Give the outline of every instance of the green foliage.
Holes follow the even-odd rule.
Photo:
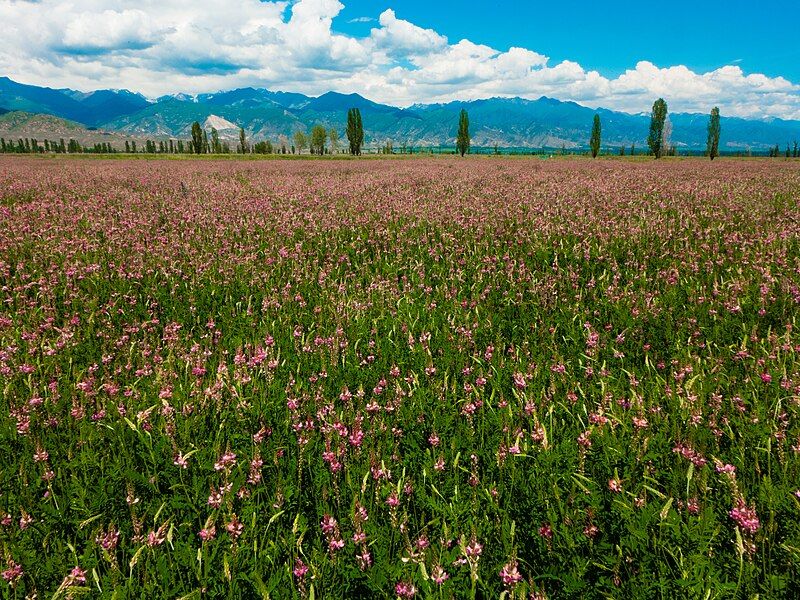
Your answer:
[[[54,161],[8,160],[1,200],[6,240],[0,271],[5,294],[0,316],[0,565],[0,597],[232,598],[395,598],[399,582],[422,598],[694,598],[797,598],[800,568],[800,408],[796,400],[800,377],[798,200],[800,185],[795,165],[769,161],[652,163],[551,161],[536,164],[504,158],[469,161],[324,161],[253,165],[240,161],[126,161],[112,167]],[[751,533],[730,516],[739,499],[761,520]]]
[[[220,139],[219,134],[216,128],[212,127],[211,132],[211,153],[218,154],[222,153],[222,145]]]
[[[192,125],[191,129],[191,133],[192,139],[191,141],[193,150],[195,154],[200,154],[203,152],[204,140],[204,133],[199,122],[195,121]]]
[[[310,149],[312,154],[324,155],[325,151],[325,147],[327,136],[327,129],[322,125],[317,124],[312,128],[310,142]]]
[[[712,162],[719,154],[719,144],[721,131],[720,120],[720,112],[718,107],[715,107],[711,110],[708,127],[707,154]]]
[[[240,128],[239,137],[239,145],[238,149],[240,153],[245,154],[249,153],[249,145],[248,145],[245,132],[243,128]]]
[[[294,134],[293,138],[294,142],[294,146],[296,147],[298,154],[302,152],[308,145],[308,140],[306,134],[302,130],[297,130]]]
[[[349,144],[350,154],[356,156],[360,155],[364,139],[364,132],[361,114],[359,108],[352,108],[348,110],[347,121],[346,134]]]
[[[467,153],[469,152],[470,146],[469,119],[467,111],[462,109],[459,116],[459,121],[456,145],[457,152],[463,157]]]
[[[653,156],[657,159],[662,157],[667,150],[664,146],[664,128],[668,112],[667,103],[660,97],[654,104],[652,109],[650,127],[647,142]]]
[[[592,158],[596,158],[598,156],[601,146],[601,124],[599,115],[595,114],[594,116],[591,135],[590,142],[590,147]]]
[[[338,148],[339,134],[335,127],[331,127],[327,132],[328,138],[330,142],[330,148],[332,153],[338,152]]]

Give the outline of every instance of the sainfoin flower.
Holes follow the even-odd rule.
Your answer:
[[[226,525],[226,530],[232,539],[235,540],[242,535],[244,530],[244,526],[235,514],[234,514],[231,519]]]
[[[503,566],[500,572],[500,577],[504,585],[508,587],[513,587],[522,580],[522,577],[518,570],[518,564],[516,560],[512,560]]]
[[[474,537],[469,544],[465,546],[464,552],[467,557],[477,559],[481,554],[483,549],[483,545],[478,542]]]
[[[737,524],[740,527],[752,535],[760,529],[760,522],[756,513],[755,508],[747,505],[744,500],[740,498],[736,502],[734,507],[730,510],[729,515]]]
[[[295,578],[302,579],[306,575],[309,570],[309,568],[300,558],[296,558],[293,570],[293,574]]]
[[[1,578],[13,587],[14,587],[24,574],[24,571],[20,565],[9,559],[7,568],[0,573]]]
[[[431,574],[431,578],[436,584],[440,585],[444,583],[448,578],[449,580],[449,575],[440,565],[436,565],[433,569]]]
[[[226,470],[232,467],[236,464],[237,455],[231,452],[227,452],[222,455],[214,465],[214,470],[219,471]]]
[[[401,598],[413,598],[416,594],[416,587],[410,582],[405,581],[401,581],[396,584],[395,589],[396,594]]]
[[[204,542],[212,540],[216,535],[216,527],[213,525],[202,529],[198,533],[198,537]]]
[[[86,571],[78,566],[75,566],[71,571],[65,578],[62,584],[66,587],[81,585],[86,583]]]

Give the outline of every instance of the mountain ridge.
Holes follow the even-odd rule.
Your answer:
[[[472,143],[477,146],[582,148],[587,146],[593,114],[600,114],[603,126],[603,145],[608,148],[635,145],[642,149],[648,132],[649,113],[632,114],[599,107],[593,108],[545,96],[536,99],[499,97],[428,104],[418,103],[405,108],[377,103],[359,94],[330,91],[316,97],[301,94],[250,87],[198,95],[176,94],[152,100],[130,90],[96,90],[88,92],[42,87],[18,83],[7,77],[0,77],[0,111],[20,110],[32,113],[48,114],[93,128],[100,128],[122,135],[163,138],[188,138],[194,120],[202,123],[227,122],[243,128],[253,141],[291,137],[298,129],[308,132],[315,123],[337,129],[343,139],[348,108],[359,108],[363,115],[367,145],[381,145],[387,141],[415,146],[450,145],[455,140],[459,110],[464,107],[470,114]],[[778,119],[749,119],[722,116],[722,147],[731,150],[759,150],[800,140],[800,122]],[[705,147],[707,115],[698,113],[671,113],[672,143],[681,148],[697,150]],[[229,126],[222,137],[236,137]]]

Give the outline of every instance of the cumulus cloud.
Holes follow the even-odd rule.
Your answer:
[[[85,12],[78,14],[65,25],[61,39],[61,46],[54,49],[77,54],[103,53],[121,49],[132,50],[140,50],[148,48],[161,41],[170,28],[161,26],[142,10],[105,10],[98,14]],[[102,30],[98,31],[98,23],[102,23]]]
[[[87,90],[105,87],[128,87],[153,97],[174,92],[199,93],[252,85],[317,95],[329,90],[360,93],[374,100],[399,105],[501,96],[539,97],[543,95],[632,112],[648,110],[655,97],[664,96],[673,111],[707,111],[710,105],[719,105],[725,114],[756,117],[767,116],[800,119],[800,86],[783,78],[745,72],[735,63],[701,74],[681,65],[659,66],[643,60],[613,79],[567,59],[552,65],[549,58],[529,48],[496,49],[470,39],[452,40],[432,29],[423,28],[387,8],[366,36],[354,37],[339,32],[335,23],[345,5],[338,0],[237,0],[234,6],[228,0],[140,0],[134,7],[115,0],[40,0],[36,2],[0,0],[0,19],[4,24],[4,39],[25,41],[6,44],[0,56],[0,73],[26,83]],[[376,21],[365,16],[350,22]]]
[[[447,46],[447,38],[430,29],[421,28],[408,21],[397,18],[393,9],[387,9],[380,15],[378,20],[380,27],[371,30],[371,39],[378,48],[386,49],[390,53],[403,56],[423,54],[428,54],[439,51]]]

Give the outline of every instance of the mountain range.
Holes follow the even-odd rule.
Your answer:
[[[594,109],[571,102],[544,97],[534,100],[518,98],[496,98],[440,104],[417,104],[405,109],[373,102],[360,95],[329,92],[317,97],[295,93],[248,88],[194,96],[179,94],[150,99],[129,90],[101,90],[86,92],[22,84],[0,76],[0,113],[16,111],[53,116],[119,137],[144,138],[189,138],[192,123],[198,121],[208,129],[215,127],[223,139],[237,140],[240,126],[252,141],[267,139],[275,141],[282,135],[289,137],[297,130],[309,131],[315,123],[336,128],[343,139],[347,110],[359,107],[363,119],[367,145],[381,145],[387,141],[418,146],[451,145],[456,137],[459,113],[462,108],[468,111],[473,146],[578,148],[587,146],[594,113],[600,114],[603,130],[603,146],[645,146],[650,114],[632,114],[600,108]],[[759,150],[800,140],[800,121],[773,119],[747,119],[723,116],[721,148],[729,150]],[[701,149],[705,147],[708,116],[704,114],[671,113],[672,143],[680,148]]]

